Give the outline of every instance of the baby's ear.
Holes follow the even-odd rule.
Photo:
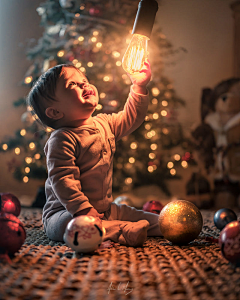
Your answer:
[[[46,116],[52,119],[57,120],[61,119],[64,116],[62,112],[52,107],[47,107],[49,108],[46,108],[45,112]]]

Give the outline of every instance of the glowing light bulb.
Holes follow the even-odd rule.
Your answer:
[[[123,69],[127,72],[127,73],[132,74],[141,70],[147,57],[148,50],[147,49],[147,45],[149,38],[145,36],[138,34],[134,34],[125,53],[123,57],[122,64]]]
[[[148,55],[148,50],[147,48],[151,33],[154,22],[155,16],[158,9],[158,4],[156,0],[141,0],[138,5],[138,9],[133,28],[132,33],[133,35],[125,53],[123,57],[122,64],[123,69],[128,73],[132,74],[141,70]]]

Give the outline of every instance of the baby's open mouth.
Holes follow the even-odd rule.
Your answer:
[[[85,89],[82,94],[83,99],[84,98],[90,95],[94,95],[94,93],[93,89],[89,88],[90,89]]]

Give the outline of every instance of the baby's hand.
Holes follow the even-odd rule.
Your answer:
[[[98,213],[97,210],[92,207],[88,208],[87,208],[78,212],[75,215],[74,213],[74,217],[76,217],[82,215],[92,216],[96,218],[101,218],[105,215],[103,213],[101,214]]]
[[[151,79],[151,72],[150,63],[148,59],[144,62],[144,65],[140,72],[137,72],[133,74],[128,74],[132,82],[133,86],[135,92],[140,93],[137,91],[138,89],[137,85],[138,86],[143,88],[141,89],[145,89],[147,84],[148,84]]]

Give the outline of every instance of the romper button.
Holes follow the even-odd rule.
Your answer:
[[[104,151],[103,154],[106,155],[107,153],[107,151]]]

